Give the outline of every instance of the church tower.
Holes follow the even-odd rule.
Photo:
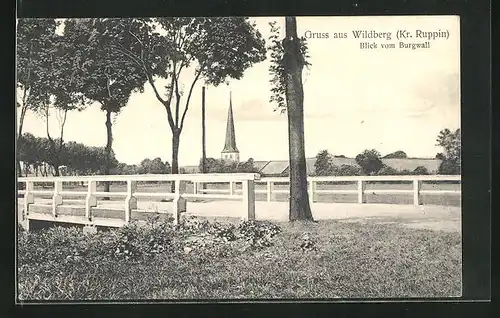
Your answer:
[[[236,145],[234,122],[232,107],[232,97],[230,92],[230,100],[228,114],[226,131],[225,142],[224,148],[221,153],[221,159],[229,161],[239,162],[239,151]]]

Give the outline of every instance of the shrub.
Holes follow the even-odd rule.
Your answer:
[[[239,225],[238,229],[240,236],[247,240],[250,244],[251,247],[258,248],[266,247],[272,245],[271,239],[276,235],[281,232],[280,227],[272,223],[265,221],[245,221]]]
[[[417,167],[413,170],[413,174],[416,175],[428,175],[430,174],[427,168],[423,166],[419,166]]]
[[[397,170],[389,166],[385,165],[384,166],[384,167],[377,172],[377,175],[385,176],[388,175],[396,175],[400,174]]]
[[[406,153],[403,151],[400,150],[392,153],[387,154],[382,158],[387,159],[395,158],[404,159],[408,158]]]
[[[337,172],[339,176],[357,176],[362,175],[362,171],[361,167],[350,165],[344,165],[346,164],[342,165],[338,168]]]
[[[439,167],[439,174],[446,175],[460,175],[461,171],[460,163],[455,161],[449,160],[446,160],[442,161]]]
[[[366,150],[356,156],[355,159],[356,163],[362,168],[364,173],[368,175],[372,175],[376,173],[383,168],[383,164],[380,153],[374,149]]]

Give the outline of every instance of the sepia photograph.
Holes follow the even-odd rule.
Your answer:
[[[248,300],[315,300],[455,298],[462,297],[462,230],[460,17],[455,15],[399,16],[276,16],[81,18],[18,18],[16,22],[16,270],[16,302],[58,302]]]

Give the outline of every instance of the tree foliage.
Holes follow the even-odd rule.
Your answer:
[[[383,157],[385,159],[390,159],[395,158],[400,159],[404,159],[408,158],[406,153],[403,151],[399,150],[388,154]]]
[[[54,77],[52,61],[54,50],[55,31],[58,23],[53,19],[48,18],[46,19],[18,19],[17,24],[16,63],[17,80],[16,87],[16,104],[20,109],[20,121],[18,129],[18,136],[22,135],[23,122],[25,115],[28,110],[37,111],[40,106],[49,103],[52,90],[52,82]]]
[[[167,162],[164,163],[161,158],[158,157],[152,160],[148,158],[142,160],[138,168],[138,174],[165,174],[170,173],[170,164]]]
[[[269,81],[270,82],[271,90],[270,103],[276,106],[274,111],[279,111],[282,113],[286,112],[287,105],[286,104],[286,85],[285,81],[286,77],[285,67],[283,58],[284,50],[280,36],[283,36],[282,31],[275,21],[269,23],[270,27],[270,31],[269,42],[267,48],[268,52],[270,52],[270,61],[269,72],[271,77]],[[309,61],[310,57],[308,51],[307,41],[305,37],[300,37],[300,51],[303,57],[305,67],[309,67],[312,65]]]
[[[133,92],[143,92],[144,85],[147,80],[140,67],[111,48],[109,38],[103,35],[121,26],[120,19],[94,19],[66,19],[64,30],[64,44],[71,47],[71,55],[68,59],[74,66],[71,72],[65,75],[72,80],[77,81],[80,92],[87,98],[93,102],[98,102],[103,111],[117,112],[128,103],[130,96]]]
[[[65,44],[72,47],[70,60],[73,64],[79,66],[67,75],[79,83],[79,92],[92,102],[97,102],[106,115],[106,122],[107,139],[105,149],[107,157],[111,160],[112,144],[113,140],[111,115],[119,113],[128,102],[132,92],[143,92],[145,83],[147,79],[140,66],[126,58],[121,54],[112,49],[110,38],[107,34],[111,34],[122,27],[121,19],[108,19],[96,18],[92,19],[70,19],[66,21],[64,31]],[[104,174],[109,174],[111,166],[111,161],[109,166],[105,167]]]
[[[440,131],[436,140],[437,144],[435,145],[442,147],[444,151],[443,155],[446,160],[456,161],[460,161],[461,149],[461,131],[462,130],[458,129],[453,132],[448,129],[444,129]]]
[[[442,160],[439,169],[439,174],[451,174],[455,175],[461,173],[461,132],[459,128],[453,132],[448,129],[444,129],[440,131],[436,140],[437,144],[436,145],[443,148],[444,153],[437,154]]]
[[[315,167],[315,175],[320,176],[325,176],[334,175],[334,167],[331,154],[326,150],[321,150],[316,156],[316,160],[314,165]]]
[[[166,110],[168,122],[172,132],[172,173],[178,173],[178,154],[181,134],[189,107],[191,97],[194,87],[199,80],[203,80],[205,84],[217,86],[229,78],[240,79],[243,75],[244,71],[254,64],[265,59],[265,44],[254,24],[245,17],[207,17],[203,18],[187,17],[177,17],[173,18],[137,19],[119,19],[120,26],[108,33],[111,45],[114,50],[138,66],[152,88],[158,100]],[[187,92],[183,90],[183,86],[181,82],[181,74],[186,74],[188,69],[194,70],[194,74],[189,82]],[[169,83],[162,91],[158,84],[157,79],[166,79]]]
[[[376,174],[379,170],[383,168],[384,164],[382,162],[380,153],[374,149],[366,150],[361,153],[355,157],[356,163],[360,166],[365,174],[370,175]]]
[[[64,144],[63,150],[61,154],[55,154],[48,138],[36,137],[28,133],[26,133],[19,138],[18,149],[18,159],[24,163],[25,169],[25,173],[32,173],[44,175],[48,175],[46,167],[48,165],[52,166],[51,172],[57,174],[60,166],[66,166],[69,175],[81,175],[102,174],[107,162],[105,150],[103,147],[90,147],[83,144],[71,141]],[[118,163],[112,152],[111,157],[111,166],[115,167]],[[44,167],[45,170],[39,171],[39,167]],[[56,159],[55,155],[59,156]]]
[[[254,162],[253,158],[249,158],[246,162],[241,162],[227,161],[220,159],[210,158],[206,158],[205,164],[207,173],[257,173],[258,171],[254,166]],[[198,167],[200,172],[202,168],[202,159],[201,159]]]

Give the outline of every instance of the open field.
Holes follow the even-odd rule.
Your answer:
[[[404,190],[412,190],[412,183],[391,183],[367,183],[366,190],[374,192],[366,194],[366,203],[403,204],[413,204],[413,198],[412,194],[397,194],[377,193],[377,190],[387,190],[391,189]],[[422,203],[425,205],[442,205],[459,207],[461,204],[461,199],[460,195],[448,194],[422,194]],[[315,196],[315,202],[332,203],[355,203],[357,199],[357,194],[331,194],[317,193]],[[170,184],[165,182],[156,184],[138,183],[138,192],[151,192],[155,193],[164,192],[170,192]],[[457,183],[437,183],[423,182],[421,190],[460,190],[461,185]],[[353,190],[357,189],[355,183],[349,184],[326,184],[318,183],[316,189],[319,190]],[[122,192],[126,191],[126,187],[125,183],[115,183],[110,186],[110,191],[115,192]],[[207,189],[226,190],[229,194],[229,184],[211,184],[207,185]],[[288,198],[288,193],[275,193],[272,201],[287,202]],[[87,191],[84,186],[64,186],[65,191]],[[274,189],[279,191],[288,190],[288,184],[275,184]],[[256,201],[266,201],[266,193],[256,193]],[[193,183],[186,183],[186,193],[193,193]],[[255,190],[266,190],[266,185],[256,183]],[[241,189],[241,184],[236,184],[235,190]],[[103,185],[98,185],[98,191],[103,191]],[[69,199],[82,199],[82,197],[73,197]],[[113,200],[123,200],[119,198],[111,198]],[[40,189],[42,188],[35,185],[35,189]],[[210,199],[206,201],[214,201]]]
[[[47,299],[54,300],[167,299],[298,298],[449,297],[461,295],[461,236],[459,231],[424,230],[401,225],[405,223],[426,223],[424,218],[383,217],[358,219],[326,220],[315,223],[299,223],[277,222],[280,232],[273,227],[252,223],[243,230],[220,224],[204,225],[192,223],[174,231],[157,226],[140,229],[132,227],[86,236],[79,230],[57,228],[21,234],[19,241],[18,264],[19,298],[23,300]],[[268,239],[258,233],[276,236]]]

